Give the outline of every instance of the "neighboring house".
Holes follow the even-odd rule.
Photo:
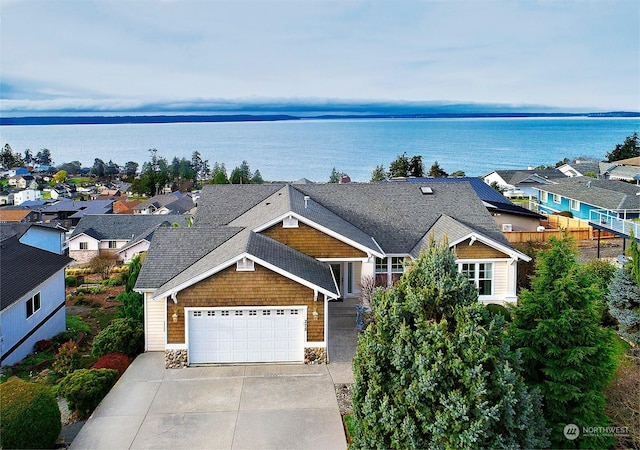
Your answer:
[[[128,201],[124,200],[115,200],[113,204],[113,214],[133,214],[134,212],[133,208],[143,202],[139,200],[134,200]]]
[[[54,186],[50,191],[50,195],[52,199],[56,200],[65,198],[70,199],[77,196],[76,186],[73,184],[59,183]]]
[[[34,190],[38,188],[38,184],[33,176],[29,174],[30,175],[17,175],[13,176],[8,179],[8,185],[14,187],[18,189],[34,189]]]
[[[21,207],[17,208],[5,207],[0,209],[0,223],[24,223],[33,222],[37,220],[38,214],[30,209]]]
[[[17,234],[7,236],[4,231],[0,240],[0,275],[2,282],[0,293],[0,365],[10,365],[18,362],[34,350],[35,343],[43,339],[49,339],[66,329],[65,290],[65,268],[73,260],[61,254],[59,249],[64,230],[43,230],[39,227],[31,231],[33,227],[19,238]],[[56,253],[43,248],[56,249]]]
[[[445,240],[456,254],[459,268],[479,289],[479,300],[485,303],[512,303],[516,301],[517,261],[531,259],[512,248],[479,198],[468,183],[407,183],[275,185],[206,185],[202,192],[193,228],[161,228],[156,230],[135,287],[136,291],[144,294],[145,314],[145,350],[164,351],[169,366],[205,363],[303,361],[307,352],[327,352],[330,300],[358,297],[363,280],[375,280],[377,284],[387,286],[399,279],[407,262],[417,257],[428,245],[430,239]]]
[[[558,170],[568,177],[588,176],[588,174],[592,174],[597,178],[600,172],[600,166],[599,162],[595,161],[576,160],[575,162],[561,165],[556,169]]]
[[[113,200],[107,200],[81,201],[75,201],[63,198],[41,209],[43,222],[57,222],[68,228],[76,226],[81,219],[86,215],[91,214],[108,214],[112,213]]]
[[[640,157],[633,157],[635,158],[630,158],[613,162],[601,162],[600,167],[601,177],[606,179],[626,181],[640,184]]]
[[[133,208],[134,214],[186,214],[193,213],[196,205],[191,197],[177,191],[167,194],[157,195],[148,200],[141,203]]]
[[[79,264],[87,263],[94,257],[108,251],[120,255],[126,262],[137,254],[147,250],[155,229],[162,226],[168,227],[172,226],[187,227],[187,216],[173,215],[167,216],[143,215],[103,214],[90,214],[83,217],[73,231],[68,239],[69,255]]]
[[[509,196],[511,191],[517,191],[521,197],[535,197],[537,193],[534,188],[554,183],[557,180],[566,178],[566,175],[556,169],[546,169],[540,170],[528,169],[526,170],[500,170],[494,171],[482,177],[486,184],[491,185],[495,182],[499,188],[505,191],[505,195]]]
[[[17,206],[22,204],[28,201],[37,201],[42,199],[42,193],[40,190],[32,189],[24,189],[14,193],[13,203]]]
[[[29,170],[23,167],[16,167],[18,168],[13,168],[9,169],[6,173],[7,178],[9,178],[13,177],[17,175],[21,175],[25,176],[30,174]]]
[[[540,213],[551,214],[569,210],[575,219],[590,220],[595,219],[594,210],[606,210],[617,217],[630,219],[638,217],[640,209],[640,187],[626,182],[603,179],[592,179],[588,177],[577,177],[566,179],[553,184],[537,188],[538,192],[538,209]]]
[[[474,177],[462,177],[448,178],[442,177],[440,178],[408,178],[407,181],[414,183],[445,183],[443,184],[463,182],[469,183],[488,210],[502,231],[535,231],[540,225],[540,219],[544,218],[539,214],[517,205],[512,202],[498,191],[487,184],[480,178]]]

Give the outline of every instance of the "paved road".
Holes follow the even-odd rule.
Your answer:
[[[89,419],[71,444],[71,449],[196,449],[213,448],[236,449],[346,449],[345,436],[334,390],[334,381],[329,369],[331,365],[303,365],[297,364],[194,367],[170,370],[164,369],[163,353],[145,353],[136,359]],[[334,366],[336,378],[348,377],[348,373],[341,363]]]

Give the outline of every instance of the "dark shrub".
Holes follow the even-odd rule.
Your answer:
[[[143,322],[144,311],[143,298],[141,294],[133,291],[129,293],[121,293],[115,299],[123,303],[117,308],[119,317],[128,318],[132,318],[141,325]]]
[[[94,357],[99,357],[109,353],[122,353],[133,358],[142,351],[144,344],[144,335],[142,326],[133,319],[129,318],[119,318],[113,320],[110,325],[100,332],[94,339],[92,346],[92,353]]]
[[[92,367],[94,369],[103,369],[101,368],[117,370],[118,372],[118,378],[120,378],[125,371],[129,365],[131,360],[127,355],[120,353],[111,353],[101,356]]]
[[[61,421],[60,412],[55,398],[50,389],[42,385],[27,382],[17,379],[12,379],[0,385],[0,447],[7,449],[11,448],[32,449],[53,448],[61,430]]]
[[[52,340],[48,339],[44,339],[36,342],[34,349],[35,352],[42,352],[48,350],[52,347],[53,343]]]
[[[68,287],[77,287],[78,285],[78,281],[76,277],[72,276],[68,276],[66,277],[65,278],[65,285]]]
[[[508,309],[503,306],[504,305],[490,303],[486,305],[486,309],[492,313],[501,315],[504,319],[506,323],[511,321],[511,315]]]
[[[106,395],[114,384],[118,374],[117,370],[107,369],[80,369],[64,377],[58,385],[58,395],[66,399],[71,409],[77,411],[81,417],[87,417],[95,408]]]

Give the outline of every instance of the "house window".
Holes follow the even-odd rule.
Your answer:
[[[580,209],[580,202],[576,200],[572,199],[570,201],[570,206],[571,210],[579,211]]]
[[[80,250],[88,250],[88,242],[80,242],[79,245]]]
[[[542,191],[541,194],[541,202],[548,202],[548,192],[544,191]]]
[[[115,249],[117,248],[116,241],[108,241],[108,248],[111,249]]]
[[[376,266],[375,270],[376,276],[376,286],[385,286],[397,282],[401,277],[404,271],[404,257],[391,257],[389,258],[376,258]]]
[[[41,308],[41,295],[42,294],[38,293],[26,301],[26,317],[28,318],[30,317]]]
[[[556,203],[561,203],[561,196],[558,194],[553,194],[553,201]]]
[[[487,295],[492,295],[493,279],[493,263],[462,263],[460,266],[461,273],[467,277],[478,289],[480,296]]]

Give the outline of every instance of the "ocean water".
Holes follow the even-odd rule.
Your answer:
[[[0,126],[0,145],[10,144],[14,152],[30,148],[34,155],[42,148],[48,148],[56,165],[75,160],[80,161],[84,167],[91,167],[95,158],[123,165],[129,160],[141,164],[150,159],[149,149],[158,149],[158,155],[171,161],[174,156],[190,159],[193,152],[197,151],[213,166],[214,162],[224,163],[229,173],[245,159],[253,170],[259,169],[265,180],[295,180],[303,177],[315,181],[327,181],[333,168],[346,173],[355,181],[368,181],[376,165],[387,167],[399,154],[421,155],[427,171],[435,160],[447,172],[462,170],[469,176],[481,176],[498,169],[521,169],[542,164],[552,164],[564,158],[588,157],[600,159],[628,136],[640,130],[640,118],[473,118],[439,119],[362,119],[306,120],[279,122],[242,122],[87,125]]]

